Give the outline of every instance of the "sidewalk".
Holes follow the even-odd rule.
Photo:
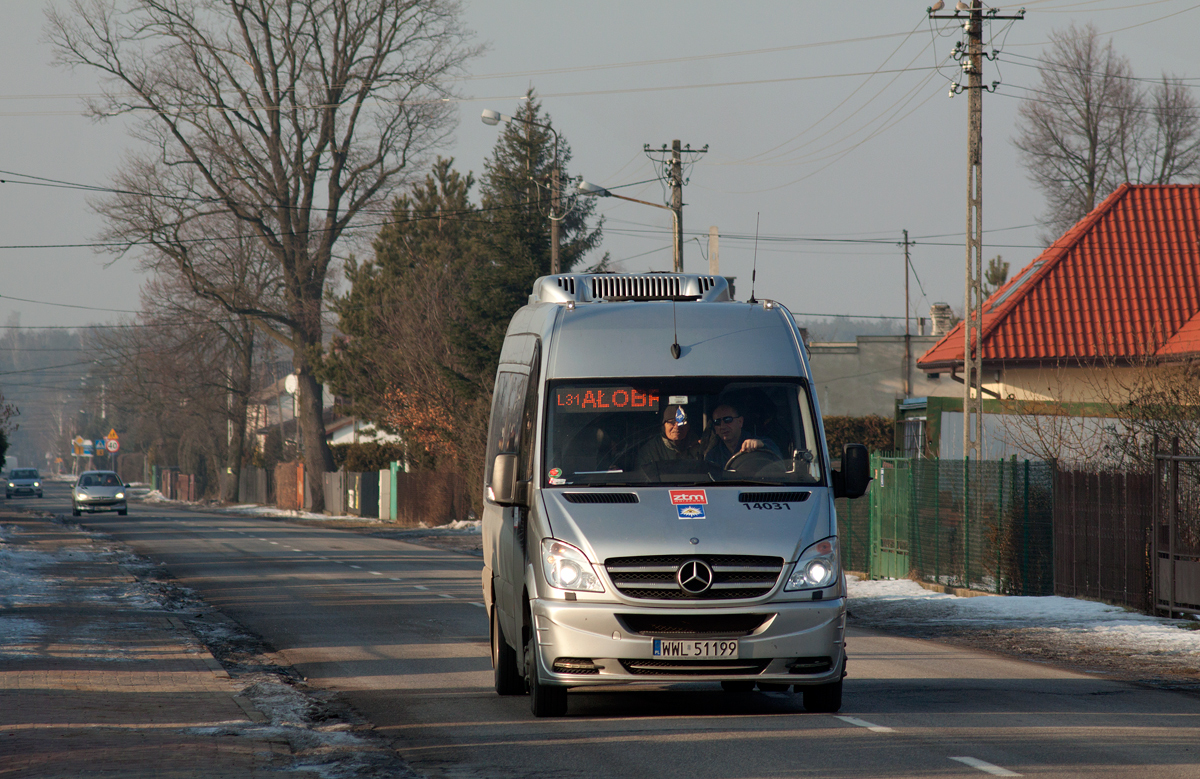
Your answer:
[[[114,549],[71,525],[27,514],[0,510],[0,777],[112,776],[117,777],[316,777],[342,773],[323,759],[297,761],[289,731],[306,728],[305,723],[284,722],[261,712],[247,694],[273,685],[259,679],[252,685],[232,679],[179,617],[174,614],[125,568]],[[345,723],[327,735],[344,743],[355,740]],[[273,684],[293,697],[302,695],[278,683]]]

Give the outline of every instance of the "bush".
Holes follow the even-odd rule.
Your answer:
[[[368,472],[388,469],[390,462],[404,460],[404,446],[399,443],[366,442],[355,444],[338,444],[330,447],[337,469],[351,472]]]
[[[864,417],[834,416],[823,418],[830,456],[836,459],[841,456],[843,445],[849,443],[860,443],[865,445],[870,452],[895,450],[894,429],[894,421],[881,415],[869,415]]]

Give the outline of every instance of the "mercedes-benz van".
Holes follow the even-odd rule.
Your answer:
[[[565,274],[538,278],[529,301],[510,322],[496,378],[485,464],[483,593],[490,618],[495,687],[501,695],[529,694],[535,716],[564,715],[569,688],[601,685],[718,682],[728,690],[796,690],[809,711],[838,711],[846,665],[844,646],[846,587],[840,560],[834,497],[863,495],[869,479],[865,447],[846,445],[840,470],[832,470],[803,340],[789,311],[771,300],[734,301],[724,277],[682,274]]]

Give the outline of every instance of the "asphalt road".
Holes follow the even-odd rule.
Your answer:
[[[728,694],[714,684],[691,684],[633,691],[599,689],[571,694],[567,718],[536,721],[523,698],[499,698],[492,690],[485,615],[480,599],[479,558],[348,532],[133,503],[128,518],[105,513],[81,518],[86,527],[111,534],[165,567],[212,605],[262,637],[314,684],[337,690],[385,735],[417,771],[432,777],[683,777],[978,777],[982,776],[1109,777],[1200,777],[1200,699],[1191,694],[1150,689],[947,645],[851,629],[844,706],[839,716],[804,713],[799,696],[776,693]],[[70,516],[67,488],[54,484],[35,506]]]

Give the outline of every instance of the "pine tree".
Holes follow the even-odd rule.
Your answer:
[[[345,268],[350,291],[330,302],[344,335],[334,339],[323,365],[323,376],[344,399],[343,410],[415,440],[422,439],[419,417],[445,418],[446,409],[461,405],[465,381],[448,335],[460,314],[466,293],[465,280],[474,257],[474,235],[479,226],[478,211],[468,198],[475,177],[453,170],[453,159],[439,158],[430,174],[394,201],[389,221],[373,241],[373,257],[359,264],[351,257]],[[424,411],[414,413],[410,402],[404,414],[396,414],[396,398],[420,398]],[[431,465],[438,459],[432,452],[413,451],[414,460]],[[458,447],[448,443],[434,447],[441,456],[453,459]],[[468,387],[467,396],[479,395],[478,388]]]
[[[509,318],[528,299],[534,280],[550,273],[550,183],[555,154],[553,134],[540,125],[552,124],[531,90],[521,103],[511,124],[506,124],[481,177],[481,207],[486,226],[478,233],[478,263],[473,267],[471,296],[466,319],[454,334],[470,372],[492,383]],[[594,212],[595,201],[563,197],[560,236],[560,271],[567,272],[581,264],[587,252],[597,247],[602,239],[602,218],[593,229],[588,223]],[[561,183],[571,180],[566,171],[571,158],[570,145],[560,136],[558,155]]]

